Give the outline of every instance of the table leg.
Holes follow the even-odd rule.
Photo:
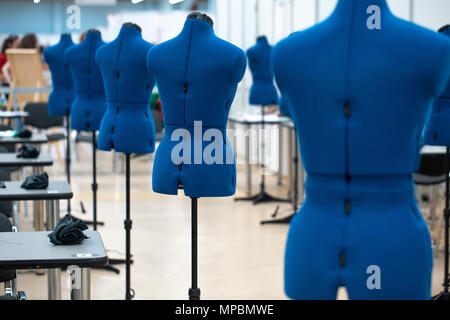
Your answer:
[[[34,227],[36,231],[43,231],[45,230],[44,217],[44,210],[43,201],[34,201],[33,204]],[[33,173],[35,174],[39,174],[43,173],[43,168],[39,166],[35,167],[33,167]]]
[[[47,269],[48,283],[48,300],[61,300],[61,269]],[[46,200],[46,223],[47,231],[52,231],[56,226],[59,222],[60,218],[60,211],[59,200]]]
[[[248,134],[245,137],[246,141],[245,142],[245,160],[246,164],[247,184],[247,195],[251,196],[251,183],[252,185],[251,177],[251,173],[250,154],[250,135]],[[247,125],[247,132],[249,132],[250,128],[250,125]]]
[[[282,170],[283,152],[283,129],[279,124],[278,129],[279,127],[278,133],[279,131],[279,144],[278,149],[279,153],[278,165],[278,179],[277,183],[280,187],[282,184]]]
[[[80,268],[76,266],[69,268],[70,272],[71,286],[71,290],[70,294],[71,300],[90,300],[90,268]]]

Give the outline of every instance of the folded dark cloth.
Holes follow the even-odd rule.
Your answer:
[[[84,222],[79,220],[74,221],[70,215],[66,215],[60,222],[56,227],[54,231],[48,235],[50,242],[56,245],[70,245],[79,244],[85,239],[89,239],[82,231],[89,229]]]
[[[19,148],[17,156],[17,158],[32,159],[34,159],[38,157],[40,153],[41,152],[34,147],[35,146],[27,145],[23,145],[23,146]]]
[[[23,130],[18,131],[17,136],[21,138],[30,138],[32,136],[32,132],[30,130],[26,129],[21,129]]]
[[[47,188],[49,183],[49,179],[47,173],[45,172],[42,174],[33,174],[30,176],[28,176],[22,184],[21,188],[32,190],[30,189],[45,189]]]

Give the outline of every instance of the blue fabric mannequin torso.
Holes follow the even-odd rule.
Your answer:
[[[155,192],[174,195],[178,193],[179,184],[183,186],[185,195],[192,197],[215,197],[232,195],[235,191],[235,172],[234,153],[226,136],[226,128],[229,110],[235,95],[237,87],[243,76],[246,66],[245,53],[240,49],[216,37],[212,27],[207,22],[196,19],[188,19],[182,31],[178,36],[151,49],[147,58],[148,69],[158,85],[166,129],[165,135],[156,153],[153,170],[153,188]],[[222,149],[222,157],[216,149],[216,157],[224,163],[206,163],[202,156],[211,141],[202,141],[203,134],[210,129],[222,134],[224,141],[216,141]],[[172,141],[172,136],[182,129],[192,138],[190,148],[187,140],[183,139],[182,145],[186,146],[188,161],[183,160],[178,163],[173,162],[172,152],[180,143],[178,138]],[[196,121],[202,121],[202,128],[194,126]],[[232,164],[226,161],[226,157],[233,158]],[[199,130],[199,134],[194,134],[194,130]]]
[[[107,107],[100,126],[98,145],[99,150],[109,151],[113,148],[116,152],[143,154],[155,152],[155,128],[149,105],[154,82],[146,70],[146,56],[148,51],[153,45],[143,40],[139,27],[126,23],[122,27],[117,38],[111,42],[99,48],[96,53],[96,61],[101,72],[105,88]]]
[[[266,37],[264,36],[258,38],[257,43],[247,51],[247,55],[249,62],[249,66],[252,73],[253,83],[250,92],[250,105],[261,105],[265,106],[270,105],[276,105],[278,102],[278,94],[274,85],[274,77],[271,62],[272,47],[268,42]]]
[[[340,0],[333,14],[322,23],[281,41],[274,49],[273,60],[276,81],[282,93],[287,96],[291,115],[296,125],[303,163],[308,174],[305,201],[301,209],[292,221],[287,241],[285,261],[285,290],[288,296],[295,299],[335,299],[338,286],[346,286],[350,299],[430,299],[432,260],[431,242],[426,224],[417,208],[411,176],[418,164],[421,137],[425,121],[434,98],[441,93],[448,78],[450,69],[450,43],[444,37],[393,16],[384,0]],[[366,14],[370,5],[377,5],[381,10],[381,30],[368,28],[366,23],[371,14]],[[381,289],[372,289],[367,286],[373,265],[381,269]]]
[[[98,67],[95,62],[95,54],[98,48],[106,43],[102,41],[100,32],[95,30],[91,30],[87,32],[85,40],[81,43],[66,50],[66,62],[70,67],[75,86],[76,97],[72,107],[71,118],[71,125],[72,129],[83,131],[96,131],[99,129],[101,120],[106,109],[105,93],[102,78]]]
[[[64,62],[64,55],[66,50],[74,45],[71,36],[68,34],[62,34],[59,43],[44,49],[43,54],[45,62],[48,64],[51,72],[53,89],[48,100],[48,114],[55,116],[64,116],[70,113],[71,108],[75,95],[73,82],[68,65]]]
[[[427,124],[424,136],[424,143],[428,145],[450,146],[450,80],[447,87],[442,95],[437,99],[435,103],[429,120]],[[450,38],[450,29],[448,29],[444,31],[441,33]]]

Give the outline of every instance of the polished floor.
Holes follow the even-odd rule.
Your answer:
[[[283,290],[283,263],[284,249],[288,226],[284,225],[260,226],[260,220],[270,218],[277,204],[264,204],[256,206],[245,202],[236,202],[231,198],[199,199],[199,283],[203,299],[286,299]],[[151,155],[133,159],[131,164],[132,214],[133,225],[132,234],[132,251],[134,258],[132,269],[132,287],[135,291],[137,299],[186,299],[190,281],[190,200],[181,194],[177,197],[154,194],[151,189],[151,176],[152,168]],[[111,153],[98,152],[98,202],[99,220],[104,221],[106,226],[99,228],[110,258],[122,258],[125,251],[125,236],[123,225],[125,209],[125,175],[114,173]],[[72,185],[75,197],[72,201],[75,216],[86,220],[91,219],[92,207],[91,178],[91,148],[89,144],[79,143],[76,148],[77,159],[73,162]],[[125,266],[120,266],[120,275],[103,270],[91,270],[91,299],[124,299]],[[18,271],[18,288],[27,292],[28,299],[47,299],[47,276],[40,276],[31,271]],[[439,292],[442,281],[442,253],[435,263],[433,282],[433,293]],[[274,195],[286,197],[287,193],[286,187],[278,187],[274,176],[267,179],[270,192]],[[238,195],[244,195],[246,182],[244,167],[238,166]],[[53,180],[65,178],[63,167],[57,163],[47,171]],[[19,218],[21,231],[32,230],[32,213],[27,218],[22,211]],[[62,286],[63,299],[69,298],[67,273],[63,273]],[[281,215],[290,209],[289,204],[281,204]],[[257,190],[258,176],[253,174],[253,190]],[[80,200],[87,209],[86,215],[80,212]],[[339,291],[339,299],[346,299],[345,291]]]

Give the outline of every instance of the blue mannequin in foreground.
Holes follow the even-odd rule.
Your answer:
[[[421,137],[427,116],[435,99],[444,89],[450,75],[450,41],[441,35],[395,17],[384,0],[340,0],[331,16],[318,25],[283,40],[274,47],[273,62],[277,85],[289,101],[289,109],[297,130],[303,163],[307,172],[305,203],[292,221],[287,240],[285,259],[285,292],[292,299],[335,299],[338,287],[345,286],[351,299],[431,299],[432,248],[427,226],[416,204],[412,174],[418,166]]]
[[[250,92],[250,105],[261,105],[259,106],[276,105],[278,102],[278,95],[274,83],[274,78],[271,61],[272,47],[265,36],[261,36],[257,38],[257,43],[247,51],[247,55],[251,72],[253,77],[253,83]]]
[[[143,40],[140,27],[132,23],[124,23],[117,38],[111,42],[99,48],[96,53],[96,62],[101,72],[105,89],[107,104],[107,109],[102,120],[99,133],[98,146],[100,150],[109,151],[113,149],[118,152],[127,153],[145,154],[155,152],[155,128],[150,109],[150,98],[154,85],[154,81],[149,75],[146,68],[146,56],[148,51],[153,45]]]
[[[51,72],[53,89],[48,100],[48,114],[55,116],[65,116],[69,114],[75,97],[74,86],[69,67],[64,60],[65,51],[74,45],[70,34],[65,33],[61,35],[60,40],[57,44],[44,49],[43,54],[45,62],[48,64]]]
[[[450,146],[450,80],[443,94],[436,100],[436,101],[433,107],[431,115],[429,120],[427,124],[424,136],[424,143],[428,145]],[[450,25],[447,25],[440,30],[440,33],[450,38]]]
[[[66,62],[70,67],[75,86],[76,98],[72,106],[71,121],[71,127],[76,130],[83,131],[96,131],[99,129],[101,120],[106,109],[105,93],[102,78],[98,67],[95,61],[95,54],[98,48],[106,43],[102,42],[101,34],[98,30],[92,29],[87,32],[85,40],[79,44],[66,50],[65,55]]]
[[[156,153],[153,169],[153,190],[159,193],[176,195],[180,186],[187,197],[217,197],[234,195],[236,186],[236,174],[234,152],[228,139],[226,130],[228,115],[239,83],[243,77],[246,67],[246,57],[244,52],[235,46],[217,37],[214,33],[212,20],[204,14],[194,13],[189,15],[182,31],[177,37],[156,46],[149,51],[147,58],[148,69],[157,84],[161,98],[163,116],[166,127],[165,135]]]

